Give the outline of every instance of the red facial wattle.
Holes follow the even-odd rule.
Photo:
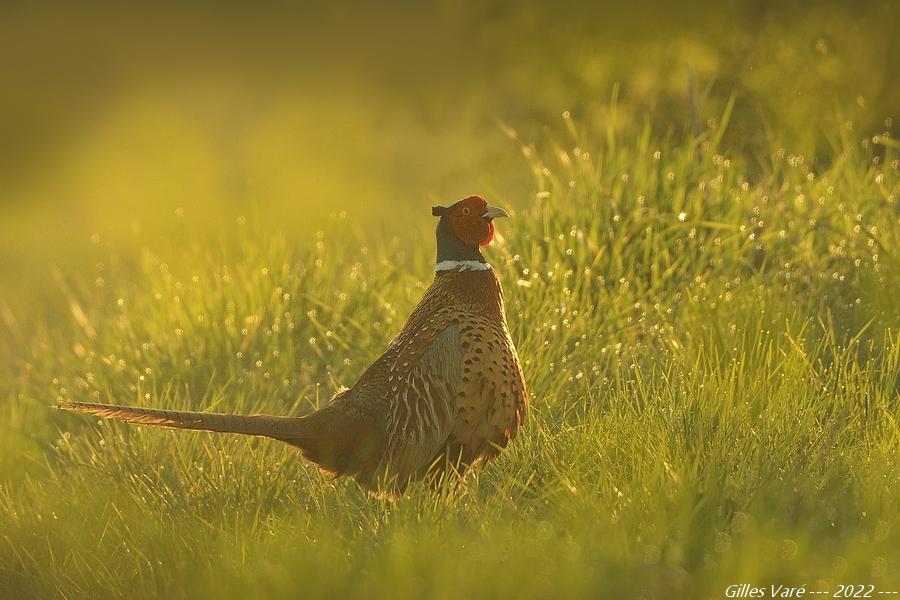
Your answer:
[[[492,240],[494,231],[493,224],[488,220],[481,217],[479,212],[472,210],[467,207],[462,207],[466,210],[460,210],[459,214],[452,217],[452,225],[457,236],[466,244],[472,246],[485,246]],[[479,207],[477,208],[483,212],[483,208]]]
[[[491,207],[481,196],[468,196],[450,207],[437,206],[432,208],[432,214],[441,218],[443,223],[449,223],[455,236],[464,244],[470,247],[485,247],[493,240],[494,234],[493,219],[499,217],[508,217],[509,215],[506,211],[498,207]]]
[[[486,237],[478,244],[482,247],[486,246],[492,241],[494,234],[494,227],[492,222],[488,222],[488,232]]]

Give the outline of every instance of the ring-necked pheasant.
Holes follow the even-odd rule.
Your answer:
[[[239,415],[163,410],[78,402],[65,403],[60,407],[136,423],[187,429],[235,433],[270,437],[298,447],[304,456],[325,471],[338,476],[353,475],[365,488],[403,487],[409,480],[440,473],[449,467],[462,470],[496,456],[515,435],[525,416],[528,398],[522,372],[507,326],[500,281],[480,251],[494,236],[493,218],[509,216],[505,210],[488,205],[480,196],[469,196],[448,207],[435,206],[431,213],[440,218],[437,228],[437,256],[434,280],[390,347],[365,371],[351,388],[337,392],[327,406],[301,417]]]

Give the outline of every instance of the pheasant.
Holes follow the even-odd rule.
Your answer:
[[[82,402],[66,402],[59,407],[139,424],[269,437],[298,447],[303,456],[329,475],[354,477],[361,486],[372,491],[403,488],[409,481],[438,476],[449,470],[462,472],[496,456],[514,436],[524,421],[528,400],[523,374],[506,322],[502,289],[497,275],[479,250],[493,239],[495,218],[509,216],[505,210],[488,205],[480,196],[469,196],[448,207],[433,206],[432,215],[440,218],[436,229],[437,253],[434,280],[389,348],[367,368],[352,387],[337,392],[327,405],[305,416],[236,415],[168,410]]]

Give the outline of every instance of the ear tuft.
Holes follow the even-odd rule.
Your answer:
[[[432,215],[436,217],[442,217],[447,213],[448,209],[447,207],[439,206],[432,206]]]

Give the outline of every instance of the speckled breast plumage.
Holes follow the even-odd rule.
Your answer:
[[[358,473],[359,480],[386,477],[405,480],[441,470],[449,466],[464,468],[493,457],[513,438],[524,419],[527,406],[527,394],[521,367],[506,324],[501,287],[494,270],[439,273],[403,329],[388,349],[360,378],[343,400],[385,415],[381,455],[369,473]]]

